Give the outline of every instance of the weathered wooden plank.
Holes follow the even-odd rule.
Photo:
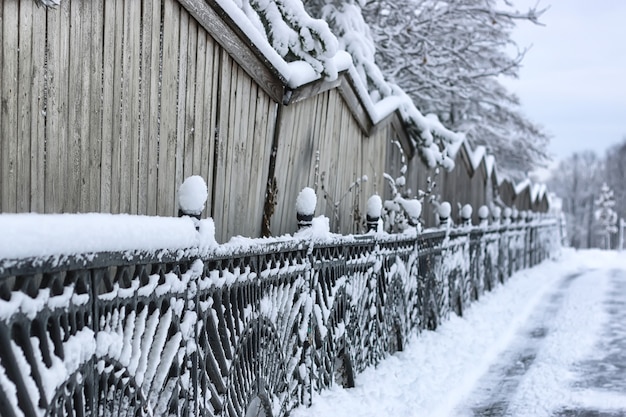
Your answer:
[[[278,138],[276,144],[276,148],[274,178],[274,186],[272,199],[274,204],[273,213],[271,217],[270,230],[272,235],[280,234],[283,226],[283,214],[284,204],[282,204],[282,196],[286,193],[287,179],[285,173],[289,169],[290,157],[292,143],[290,139],[291,132],[293,132],[293,122],[297,106],[284,106],[280,105],[280,119],[277,123],[278,133]]]
[[[201,165],[201,173],[207,183],[209,192],[207,206],[205,210],[205,216],[213,216],[213,210],[216,185],[214,179],[214,175],[217,165],[217,152],[216,148],[218,107],[218,97],[220,74],[219,70],[221,49],[207,33],[205,33],[206,47],[207,45],[205,65],[205,86],[203,94],[202,106],[196,105],[203,109],[203,134],[201,140],[202,144]]]
[[[131,1],[127,0],[121,0],[118,4],[122,11],[122,15],[117,22],[118,27],[117,31],[121,36],[120,41],[116,40],[116,47],[120,47],[121,55],[119,78],[114,81],[120,85],[119,124],[119,136],[118,140],[119,148],[119,189],[117,193],[119,200],[119,206],[116,211],[120,213],[130,213],[131,187],[131,163],[132,143],[131,120],[134,115],[130,115],[131,107],[130,101],[132,92],[130,59],[132,55],[129,39],[129,35],[132,30],[130,27],[130,16]]]
[[[50,45],[50,50],[54,48],[56,53],[51,63],[55,65],[54,74],[49,79],[49,85],[55,84],[55,104],[52,113],[47,115],[49,123],[54,119],[54,134],[47,136],[47,142],[56,141],[58,147],[55,160],[51,160],[50,171],[45,173],[52,181],[50,199],[46,201],[51,203],[49,212],[65,212],[71,210],[67,196],[70,192],[68,158],[69,150],[68,146],[69,138],[68,126],[69,104],[68,88],[69,82],[69,52],[70,8],[69,2],[62,2],[54,12],[49,11],[49,16],[56,13],[57,21],[48,26],[49,30],[49,42],[57,41]],[[50,68],[50,57],[52,53],[49,49],[49,70]],[[51,35],[50,31],[54,31],[55,35]]]
[[[46,155],[44,162],[44,208],[45,212],[55,212],[55,200],[58,187],[55,183],[54,170],[58,169],[59,149],[58,125],[59,121],[57,117],[58,111],[59,43],[60,32],[59,21],[60,8],[47,11],[47,20],[46,24],[47,30],[46,40],[47,58],[47,66],[46,70],[47,88],[45,139]]]
[[[138,145],[133,127],[133,121],[139,115],[134,113],[135,109],[134,105],[137,97],[137,78],[134,74],[133,61],[136,62],[135,53],[135,31],[139,29],[138,15],[135,11],[133,4],[140,4],[134,1],[124,0],[122,3],[124,18],[118,22],[121,26],[122,38],[122,54],[121,82],[120,125],[120,183],[119,196],[120,200],[119,213],[133,213],[133,200],[136,206],[136,187],[132,187],[136,179],[136,153],[135,149]]]
[[[113,198],[112,194],[114,189],[113,184],[113,152],[114,144],[117,138],[114,132],[114,120],[117,114],[114,90],[115,90],[115,43],[116,35],[115,30],[116,14],[115,16],[116,2],[113,0],[108,1],[103,1],[104,8],[103,31],[103,58],[102,62],[103,68],[102,111],[102,130],[100,194],[100,211],[105,213],[112,212]]]
[[[84,143],[88,143],[89,149],[84,157],[89,158],[89,168],[86,174],[88,179],[86,187],[89,189],[90,201],[88,205],[90,211],[101,211],[101,198],[102,194],[101,185],[103,146],[103,64],[104,18],[104,0],[91,0],[91,30],[84,33],[86,46],[90,52],[89,71],[90,78],[89,107],[89,124],[87,133],[88,137],[84,139]]]
[[[244,177],[248,177],[244,188],[248,191],[244,193],[240,192],[239,194],[242,198],[241,213],[244,217],[247,211],[247,218],[245,234],[249,236],[257,236],[257,227],[260,223],[256,207],[257,196],[260,191],[258,188],[252,188],[254,181],[260,172],[252,170],[253,163],[255,158],[262,158],[258,148],[259,142],[262,141],[262,136],[257,139],[255,136],[256,115],[258,102],[258,95],[264,93],[260,91],[255,81],[245,73],[245,69],[241,68],[241,73],[245,76],[244,89],[248,88],[248,101],[246,130],[244,138],[245,143],[244,152],[245,172]]]
[[[252,162],[250,170],[251,176],[251,189],[256,191],[252,202],[254,221],[252,230],[254,237],[260,237],[262,233],[262,219],[264,207],[264,203],[270,159],[273,135],[273,122],[275,119],[275,110],[276,106],[269,97],[261,89],[257,89],[257,102],[253,137],[254,143],[254,152],[252,156]]]
[[[231,105],[229,115],[229,120],[227,137],[228,143],[228,157],[226,167],[226,194],[223,199],[224,203],[224,214],[227,221],[226,228],[227,238],[237,234],[234,230],[236,226],[234,220],[237,216],[237,202],[236,198],[239,191],[240,184],[239,179],[236,175],[241,167],[238,167],[241,142],[241,130],[242,126],[245,122],[241,115],[243,92],[239,83],[241,82],[239,68],[237,64],[233,62],[233,69],[231,75]]]
[[[281,171],[281,176],[285,177],[285,182],[284,191],[280,199],[282,201],[283,213],[283,217],[282,232],[291,232],[295,230],[294,215],[295,199],[301,188],[300,179],[300,170],[302,166],[301,153],[303,146],[303,138],[306,127],[306,114],[309,109],[309,102],[301,102],[295,109],[293,121],[293,129],[290,134],[288,139],[291,143],[288,165],[285,171]]]
[[[213,37],[236,61],[239,65],[243,67],[276,102],[282,102],[286,81],[274,67],[266,60],[262,54],[232,20],[228,14],[213,0],[206,1],[202,0],[179,0],[182,6],[190,12],[197,20]]]
[[[68,103],[68,110],[67,127],[68,131],[67,152],[67,183],[65,200],[67,204],[64,211],[73,212],[80,212],[81,194],[83,190],[81,168],[82,110],[85,106],[83,84],[83,59],[84,53],[76,53],[76,51],[84,51],[81,39],[84,21],[82,8],[84,7],[83,2],[67,2],[69,9],[69,51],[68,58],[69,62]]]
[[[59,8],[61,12],[59,26],[60,30],[59,57],[59,87],[57,91],[59,94],[59,111],[57,116],[60,120],[58,133],[59,147],[59,166],[60,170],[55,173],[59,181],[58,192],[58,201],[55,211],[62,212],[71,212],[73,209],[68,198],[68,194],[72,192],[70,184],[70,172],[71,168],[70,163],[71,148],[69,144],[71,137],[69,122],[70,104],[71,99],[68,88],[71,79],[70,74],[70,38],[69,33],[71,30],[70,7],[70,2],[66,2],[61,4]]]
[[[228,130],[230,118],[231,84],[231,78],[233,65],[232,60],[226,51],[220,50],[220,65],[219,69],[220,73],[218,114],[217,121],[217,127],[215,148],[216,158],[216,164],[214,181],[215,185],[215,191],[214,198],[212,202],[212,212],[216,227],[216,235],[221,239],[225,239],[227,234],[227,208],[224,203],[226,199],[228,190],[226,183],[229,179],[227,175],[229,136]]]
[[[46,104],[45,77],[46,37],[46,32],[40,29],[46,26],[46,9],[38,7],[33,8],[32,69],[31,120],[31,187],[30,191],[31,211],[38,212],[45,212],[45,171],[44,167],[45,159],[45,120]]]
[[[308,183],[310,167],[314,162],[314,146],[311,141],[312,137],[312,126],[315,121],[315,100],[310,100],[297,103],[297,109],[294,120],[294,129],[290,139],[293,144],[288,168],[290,170],[288,175],[282,174],[288,177],[287,183],[285,189],[285,193],[282,197],[283,217],[282,233],[290,233],[295,231],[297,227],[295,204],[296,199],[299,193],[303,188],[312,184]]]
[[[206,32],[194,19],[195,35],[195,47],[193,68],[195,73],[194,89],[193,114],[189,115],[193,122],[193,139],[194,149],[191,161],[191,171],[203,177],[207,181],[202,159],[203,153],[203,141],[205,141],[205,112],[210,108],[210,104],[203,101],[206,83],[210,83],[210,78],[206,79],[205,71],[207,60],[207,45]],[[207,113],[206,117],[210,117]]]
[[[8,200],[5,196],[5,193],[8,193],[8,152],[5,151],[8,147],[9,136],[4,134],[4,126],[7,122],[5,120],[5,113],[0,106],[0,147],[3,151],[0,155],[0,212],[7,211],[9,210],[5,210],[5,203],[8,207]],[[3,80],[3,73],[5,54],[5,48],[0,49],[0,103],[1,105],[5,92]],[[3,4],[0,4],[0,44],[4,46],[4,33],[6,24],[4,18]],[[7,203],[4,202],[6,198]]]
[[[81,96],[79,101],[72,97],[72,101],[80,103],[80,108],[76,111],[76,116],[79,122],[76,128],[78,132],[78,141],[77,154],[79,171],[78,182],[81,191],[77,203],[77,211],[84,212],[90,212],[96,210],[94,195],[98,193],[98,189],[92,188],[90,183],[91,171],[98,162],[92,161],[90,149],[92,145],[90,136],[91,116],[91,109],[97,103],[91,103],[91,80],[92,76],[91,67],[91,46],[93,30],[92,10],[95,2],[80,2],[77,18],[82,22],[76,33],[78,50],[71,50],[72,55],[77,55],[79,74],[75,74],[75,78],[81,86]],[[72,6],[73,11],[76,6]]]
[[[146,176],[145,187],[146,205],[144,213],[150,215],[157,215],[158,187],[158,176],[159,146],[162,134],[160,125],[161,109],[159,101],[161,70],[160,60],[161,52],[160,39],[161,1],[145,0],[144,9],[145,13],[143,22],[144,32],[143,44],[144,48],[144,62],[142,80],[146,88],[143,97],[143,113],[145,123],[141,132],[141,143],[145,146],[147,154],[147,167],[142,171]]]
[[[151,87],[152,71],[158,69],[151,67],[152,45],[156,40],[152,38],[154,4],[161,2],[145,0],[141,0],[141,31],[140,35],[141,55],[140,92],[140,97],[141,104],[138,130],[137,134],[138,146],[138,166],[137,181],[138,189],[137,214],[148,214],[148,184],[149,168],[152,162],[148,153],[151,130]]]
[[[134,0],[126,0],[125,39],[124,55],[128,56],[127,67],[125,78],[128,78],[128,108],[127,115],[129,119],[127,136],[121,139],[128,145],[129,162],[125,169],[128,173],[128,187],[127,212],[138,214],[139,184],[139,120],[141,116],[140,99],[140,81],[141,27],[141,2]],[[126,19],[130,23],[126,27]]]
[[[348,153],[349,149],[348,145],[355,146],[354,138],[350,136],[350,130],[349,121],[352,119],[350,113],[344,103],[340,102],[339,112],[337,114],[340,118],[339,122],[340,126],[339,130],[339,134],[334,140],[336,141],[338,150],[337,155],[345,162],[337,164],[335,201],[339,204],[337,211],[339,218],[337,230],[341,233],[348,233],[350,221],[351,194],[353,192],[349,190],[350,186],[355,179],[352,175],[352,165],[350,161],[353,156]]]
[[[31,111],[32,79],[32,19],[33,6],[32,2],[16,2],[19,3],[18,52],[17,103],[17,134],[14,138],[17,146],[16,158],[16,212],[30,212],[31,168],[31,119],[30,115]]]
[[[334,175],[337,171],[337,162],[338,152],[336,140],[339,134],[340,126],[334,115],[338,112],[340,108],[339,104],[341,99],[335,90],[329,92],[328,99],[328,105],[326,115],[326,127],[320,147],[320,165],[321,171],[320,185],[324,186],[325,192],[321,193],[322,203],[322,213],[331,219],[331,228],[335,221],[334,210],[334,206],[336,195],[336,183]]]
[[[207,39],[207,34],[203,28],[198,27],[197,53],[196,56],[196,81],[195,124],[194,139],[196,147],[194,151],[193,162],[193,172],[197,173],[206,181],[208,189],[208,199],[202,216],[206,217],[210,211],[212,195],[212,185],[209,175],[209,171],[212,174],[213,159],[209,149],[213,140],[213,132],[214,126],[210,125],[214,110],[211,99],[212,73],[212,69],[213,51]]]
[[[186,116],[187,112],[186,105],[186,92],[188,88],[187,71],[187,61],[189,34],[189,13],[183,8],[179,7],[180,11],[179,30],[179,37],[178,78],[177,109],[176,138],[175,161],[174,193],[173,197],[174,210],[178,210],[178,188],[183,181],[184,163],[185,141],[186,134],[185,129]]]
[[[363,203],[365,204],[369,197],[376,194],[382,197],[385,185],[384,177],[386,154],[387,129],[380,129],[377,133],[362,140],[361,166],[362,172],[368,176],[368,180],[363,189]],[[366,207],[364,204],[362,207]]]
[[[328,106],[328,100],[329,92],[316,96],[316,106],[315,125],[313,133],[315,139],[314,148],[314,159],[311,168],[312,187],[318,196],[318,210],[321,205],[319,200],[321,196],[320,181],[320,172],[321,174],[318,158],[321,158],[320,147],[322,143],[327,121],[326,113]]]
[[[18,135],[18,58],[18,37],[19,15],[19,4],[13,1],[1,3],[3,8],[2,31],[2,83],[0,112],[2,121],[0,128],[0,137],[2,148],[2,177],[1,182],[2,212],[15,212],[17,208],[17,188],[18,152],[16,139]]]
[[[250,104],[256,105],[256,95],[251,86],[251,79],[241,67],[237,66],[236,97],[234,113],[234,126],[233,133],[230,139],[233,144],[233,156],[230,160],[231,171],[230,176],[231,181],[229,196],[229,234],[234,235],[250,235],[251,224],[255,221],[251,217],[251,210],[250,197],[257,191],[250,189],[249,179],[251,162],[249,157],[253,147],[253,140],[250,136],[249,126],[254,123],[253,113],[250,112]]]
[[[197,75],[197,54],[199,53],[198,38],[198,26],[195,19],[190,18],[189,21],[186,70],[187,74],[186,105],[186,111],[184,117],[184,138],[183,179],[200,172],[196,168],[197,164],[195,163],[200,153],[200,143],[197,139],[198,127],[198,121],[196,120],[195,101],[196,92],[204,80],[198,80]]]
[[[178,75],[180,12],[180,7],[175,0],[164,0],[163,19],[163,44],[161,102],[161,131],[159,147],[157,210],[158,215],[170,216],[175,215],[175,197],[177,129],[177,113],[176,109],[178,97]]]
[[[113,98],[111,103],[113,111],[112,119],[111,136],[112,143],[111,152],[111,212],[119,214],[122,210],[122,173],[123,169],[122,140],[122,122],[124,117],[122,107],[122,102],[124,93],[123,74],[123,42],[124,0],[112,0],[115,4],[115,8],[114,12],[115,16],[114,21],[106,29],[114,31],[113,76]]]

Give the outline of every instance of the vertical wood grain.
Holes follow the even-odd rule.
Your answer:
[[[45,212],[45,146],[46,98],[45,81],[46,37],[46,32],[40,29],[46,27],[46,8],[34,7],[33,11],[32,32],[32,88],[30,109],[31,127],[31,168],[30,199],[31,205],[30,210],[36,212]]]
[[[15,179],[16,183],[16,204],[15,211],[20,212],[30,212],[31,148],[31,119],[30,112],[32,89],[32,54],[31,50],[32,44],[32,22],[33,3],[27,1],[17,2],[19,6],[18,45],[18,64],[16,113],[17,119],[17,134],[13,139],[16,143]]]
[[[159,149],[157,208],[157,215],[170,216],[174,215],[174,203],[173,199],[176,173],[177,117],[176,109],[178,90],[178,77],[179,17],[180,6],[173,0],[164,0],[163,21],[163,52],[162,69],[163,67],[161,98],[161,131]]]

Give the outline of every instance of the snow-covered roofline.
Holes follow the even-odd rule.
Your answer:
[[[514,186],[515,194],[519,195],[523,192],[528,188],[529,190],[531,187],[531,183],[529,179],[525,179],[520,182]]]
[[[370,122],[359,121],[362,128],[369,124],[376,125],[396,112],[402,120],[405,129],[429,166],[446,165],[445,157],[439,148],[461,141],[461,137],[443,126],[436,117],[426,117],[417,108],[405,92],[397,86],[385,82],[385,87],[389,94],[374,101],[367,87],[367,83],[357,69],[349,53],[336,47],[337,39],[323,20],[313,18],[307,14],[301,0],[273,0],[261,2],[257,0],[206,0],[206,4],[216,9],[217,14],[236,28],[235,32],[243,40],[242,45],[251,46],[264,64],[268,66],[283,85],[283,97],[272,97],[284,104],[290,104],[295,91],[313,83],[328,83],[337,87],[336,81],[343,85],[344,81],[352,87]],[[195,0],[179,0],[194,15]],[[368,67],[377,69],[374,63],[368,63]],[[218,41],[228,50],[228,43]]]

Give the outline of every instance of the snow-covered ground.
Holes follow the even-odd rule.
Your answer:
[[[626,252],[577,251],[565,250],[557,261],[548,261],[537,267],[517,273],[503,286],[497,288],[470,307],[463,318],[453,317],[433,332],[425,332],[411,339],[405,349],[356,377],[356,388],[346,389],[336,387],[316,395],[310,408],[300,407],[291,414],[296,417],[321,416],[534,416],[626,416],[626,268]]]

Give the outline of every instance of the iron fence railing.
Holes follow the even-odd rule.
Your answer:
[[[284,415],[296,406],[310,403],[313,393],[335,384],[353,386],[356,373],[404,347],[410,334],[437,327],[451,312],[461,315],[468,304],[507,279],[514,271],[539,263],[558,249],[557,223],[547,221],[485,228],[438,230],[412,236],[351,236],[317,244],[297,240],[199,256],[194,251],[163,251],[156,253],[101,253],[42,259],[0,260],[0,408],[2,416],[205,416]]]

